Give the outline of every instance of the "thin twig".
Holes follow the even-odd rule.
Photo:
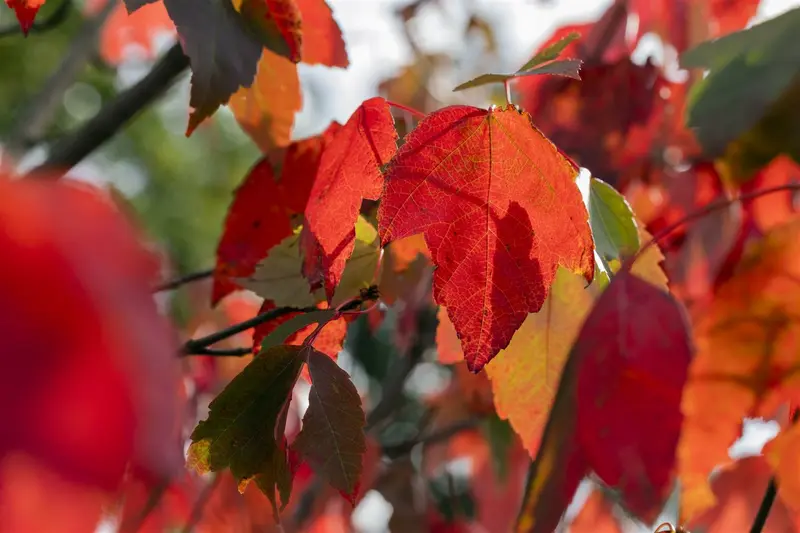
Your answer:
[[[165,282],[157,286],[153,290],[153,292],[158,292],[174,290],[186,284],[196,281],[202,280],[212,276],[214,272],[214,268],[203,270],[187,274]]]
[[[395,459],[409,454],[417,445],[429,445],[443,442],[464,431],[476,428],[484,419],[484,417],[474,417],[458,421],[422,436],[389,446],[383,447],[383,454],[391,459]]]
[[[300,308],[294,307],[282,307],[269,310],[254,317],[198,339],[191,339],[185,343],[181,352],[181,356],[204,354],[209,346],[259,325],[291,313],[307,313],[320,310],[314,306]],[[362,296],[349,303],[343,310],[355,309],[367,301],[372,301],[378,297],[377,287],[373,286],[363,291]]]
[[[776,497],[777,491],[777,484],[774,475],[770,480],[750,531],[750,533],[762,533],[764,527],[768,518],[770,511]]]
[[[158,507],[161,503],[163,497],[169,485],[169,479],[160,482],[152,489],[141,511],[129,522],[121,524],[119,530],[122,533],[136,533],[143,527],[148,518]]]
[[[91,58],[97,46],[99,32],[112,12],[117,6],[118,0],[106,0],[106,3],[97,15],[84,21],[57,69],[42,86],[42,90],[31,100],[16,122],[7,144],[7,151],[16,158],[29,146],[43,137],[57,115],[65,93],[73,84]]]
[[[46,18],[35,21],[28,31],[29,34],[36,33],[43,33],[57,27],[66,19],[72,5],[72,0],[63,0],[51,14]],[[19,35],[24,35],[21,28],[18,23],[13,23],[4,28],[0,28],[0,38],[8,36]]]
[[[627,260],[625,264],[629,267],[652,246],[671,234],[674,231],[684,225],[704,217],[717,211],[729,207],[734,204],[754,199],[777,192],[783,191],[800,190],[800,183],[790,183],[758,190],[732,198],[724,198],[719,201],[710,203],[702,208],[687,215],[664,229],[651,238],[645,245],[640,247],[639,251],[633,256]]]
[[[220,357],[240,357],[253,354],[254,350],[253,347],[241,347],[225,349],[206,348],[208,347],[198,349],[190,355],[200,355]]]
[[[47,160],[38,167],[31,171],[31,175],[53,179],[57,179],[93,151],[116,134],[125,124],[156,99],[168,88],[189,65],[188,59],[183,53],[180,44],[175,44],[159,61],[145,77],[133,86],[117,95],[115,99],[101,109],[97,115],[88,121],[73,133],[61,139],[51,148]]]

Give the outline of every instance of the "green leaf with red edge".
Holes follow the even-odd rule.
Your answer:
[[[312,187],[322,154],[341,126],[334,122],[320,135],[293,143],[286,149],[279,178],[275,177],[269,160],[265,158],[255,165],[236,192],[226,218],[224,231],[218,246],[212,297],[212,304],[216,304],[226,295],[239,288],[234,279],[252,274],[257,263],[264,258],[273,247],[292,234],[293,226],[292,219],[302,213]]]
[[[340,281],[346,262],[354,250],[356,238],[355,226],[363,199],[378,200],[383,188],[383,176],[380,168],[389,161],[397,150],[397,134],[387,101],[382,98],[376,97],[365,101],[356,109],[347,122],[336,135],[323,155],[317,176],[305,210],[305,225],[301,241],[304,253],[303,273],[314,287],[323,286],[329,302],[333,297],[335,290]]]
[[[303,26],[302,62],[309,64],[320,64],[332,67],[348,68],[349,64],[348,56],[340,28],[332,14],[331,9],[324,0],[295,0],[301,13]]]
[[[365,426],[365,416],[359,395],[348,374],[326,355],[316,350],[305,348],[305,356],[312,382],[309,398],[309,407],[303,419],[303,426],[292,446],[308,463],[348,500],[355,505],[355,500],[359,487],[363,456],[366,451]]]
[[[680,407],[682,389],[687,377],[692,351],[683,310],[671,295],[623,270],[616,275],[587,318],[566,364],[537,457],[532,466],[525,498],[516,531],[542,533],[554,530],[584,476],[593,471],[608,485],[619,490],[626,508],[647,522],[655,519],[669,491],[682,419]]]
[[[528,314],[539,310],[547,296],[559,264],[591,281],[594,274],[593,242],[586,209],[575,181],[578,171],[532,123],[529,115],[511,105],[488,110],[467,106],[452,106],[432,113],[411,132],[387,171],[385,192],[378,211],[379,231],[383,244],[422,232],[436,268],[433,287],[436,303],[445,306],[458,334],[469,368],[476,373],[507,345]]]
[[[208,418],[198,423],[191,436],[188,464],[199,472],[218,471],[228,468],[240,484],[256,477],[259,487],[275,503],[275,487],[279,490],[283,503],[287,502],[291,484],[284,433],[288,406],[293,388],[304,362],[303,347],[281,345],[260,353],[241,371],[209,405]]]
[[[14,11],[23,33],[26,37],[33,24],[38,11],[44,3],[45,0],[6,0],[7,6]]]

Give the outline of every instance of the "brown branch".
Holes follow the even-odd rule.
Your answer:
[[[142,110],[163,94],[189,65],[188,58],[184,55],[180,45],[176,43],[159,61],[145,77],[133,86],[118,94],[115,99],[105,106],[92,118],[71,134],[59,140],[50,150],[46,161],[31,171],[31,175],[54,179],[58,179],[71,168],[112,137],[126,124]]]
[[[160,292],[174,290],[186,284],[196,281],[202,280],[212,276],[214,272],[213,268],[208,269],[187,274],[165,282],[156,286],[153,290],[153,292]]]

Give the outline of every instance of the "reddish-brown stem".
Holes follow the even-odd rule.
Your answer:
[[[391,101],[387,100],[388,105],[395,108],[400,109],[409,113],[419,118],[425,118],[426,114],[420,111],[410,107]]]
[[[511,105],[512,102],[511,95],[510,79],[508,79],[504,81],[504,85],[505,95],[507,105]]]
[[[777,192],[795,190],[800,190],[800,183],[791,183],[758,190],[732,198],[728,198],[709,204],[698,210],[691,213],[667,227],[654,236],[633,256],[626,262],[623,268],[628,268],[653,245],[664,239],[677,229],[689,223],[737,203],[758,198],[764,196]]]

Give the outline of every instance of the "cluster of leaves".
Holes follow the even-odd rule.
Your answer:
[[[191,63],[192,81],[188,134],[226,102],[264,153],[235,192],[217,250],[210,304],[223,306],[244,289],[258,296],[230,332],[188,341],[183,355],[214,354],[208,346],[239,333],[248,357],[235,368],[190,435],[189,466],[245,493],[251,480],[270,499],[272,516],[253,523],[280,523],[283,511],[304,512],[293,491],[319,492],[312,480],[318,475],[355,506],[369,487],[393,487],[396,506],[414,498],[397,487],[411,484],[417,468],[404,458],[376,473],[379,452],[370,435],[385,408],[380,402],[367,413],[352,377],[335,362],[347,341],[367,343],[352,353],[379,352],[377,332],[396,316],[390,345],[412,366],[435,344],[440,363],[453,366],[453,384],[435,400],[438,418],[458,420],[448,410],[491,417],[490,441],[508,419],[510,444],[487,443],[478,431],[458,432],[442,450],[425,446],[426,459],[439,466],[452,455],[468,455],[478,464],[472,490],[480,508],[455,503],[453,479],[437,513],[422,513],[428,527],[477,520],[489,531],[550,532],[557,528],[581,483],[593,476],[594,491],[570,528],[621,530],[616,512],[653,525],[679,478],[680,523],[712,529],[730,527],[736,490],[747,492],[749,521],[771,476],[778,478],[780,499],[768,528],[797,528],[800,488],[796,473],[798,430],[786,413],[799,402],[796,317],[800,229],[792,194],[799,176],[795,103],[800,62],[788,36],[799,26],[798,8],[761,25],[698,46],[682,56],[684,66],[711,68],[708,76],[689,85],[668,80],[660,66],[634,63],[629,55],[645,32],[654,31],[681,52],[700,39],[689,34],[690,2],[616,1],[595,24],[562,28],[513,74],[484,74],[456,87],[454,92],[502,82],[507,102],[485,108],[460,103],[419,112],[379,96],[364,101],[343,125],[335,122],[317,136],[291,142],[289,133],[300,102],[296,62],[347,67],[343,38],[324,0],[166,0],[162,3],[128,0],[127,9],[165,27],[164,8]],[[6,406],[28,386],[70,395],[56,410],[44,400],[10,416],[21,432],[7,441],[4,455],[24,453],[67,480],[108,489],[174,476],[179,443],[176,345],[150,297],[153,266],[113,207],[86,187],[0,179],[0,232],[14,267],[2,283],[11,303],[1,326],[12,349],[34,350],[34,365],[11,357]],[[732,462],[727,455],[746,417],[776,419],[783,428],[761,457]],[[701,39],[745,26],[758,1],[707,3]],[[34,309],[24,289],[64,297],[55,312]],[[38,6],[11,2],[26,30]],[[320,530],[347,529],[338,507]],[[39,446],[55,428],[65,442],[55,451]],[[419,116],[416,124],[394,124],[393,108]],[[629,40],[624,23],[632,12],[639,17],[639,32]],[[102,441],[85,442],[95,426],[108,427]],[[308,387],[308,408],[300,414],[297,389]],[[434,496],[443,492],[432,469],[425,473]],[[496,476],[489,456],[495,453],[508,471]],[[114,243],[101,253],[84,251],[97,241]],[[729,110],[753,99],[761,104],[736,114]],[[194,385],[211,391],[195,367]],[[366,311],[357,308],[378,296],[382,302]],[[532,456],[526,483],[519,475]],[[123,504],[123,522],[134,504]]]

